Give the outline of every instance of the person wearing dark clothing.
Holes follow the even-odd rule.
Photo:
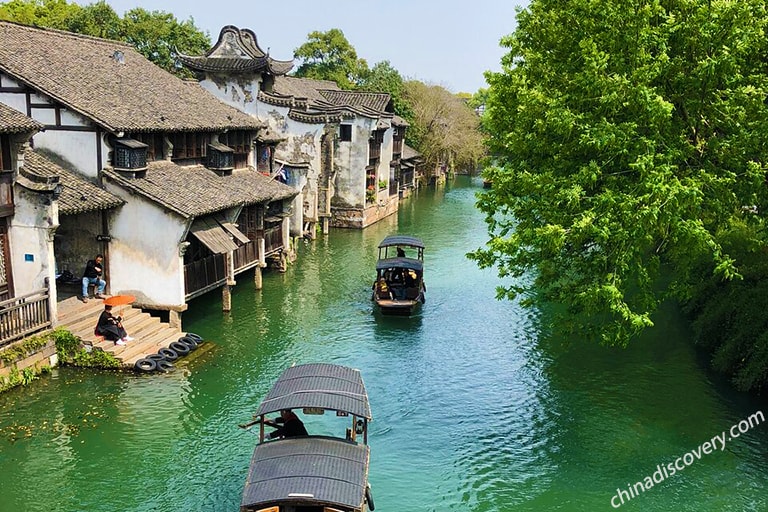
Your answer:
[[[88,301],[88,286],[94,283],[97,287],[95,297],[101,299],[105,298],[104,294],[106,283],[102,278],[103,270],[102,266],[103,260],[103,254],[97,254],[94,259],[87,261],[85,269],[83,273],[82,282],[82,292],[81,299],[84,303]]]
[[[398,247],[397,247],[397,257],[406,257],[405,251],[402,248]]]
[[[281,416],[274,421],[266,421],[264,423],[277,429],[266,436],[269,439],[274,439],[283,437],[287,438],[288,437],[307,436],[308,433],[302,421],[289,408],[280,412]]]
[[[125,345],[126,341],[130,341],[134,338],[129,337],[121,322],[122,322],[122,317],[118,316],[117,317],[113,316],[111,311],[112,307],[111,305],[105,305],[105,309],[102,312],[98,320],[95,332],[98,335],[104,336],[108,340],[113,341],[118,345]]]

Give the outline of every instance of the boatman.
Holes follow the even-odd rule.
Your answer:
[[[266,437],[270,439],[304,436],[308,436],[308,433],[303,423],[298,417],[298,416],[289,409],[280,410],[280,417],[275,419],[275,421],[265,420],[263,424],[276,428],[276,430],[270,433]]]

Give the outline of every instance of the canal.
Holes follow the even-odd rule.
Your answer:
[[[758,425],[686,466],[633,496],[627,488],[653,473],[760,410],[768,415],[767,404],[736,393],[706,369],[705,360],[692,348],[686,326],[671,306],[656,316],[657,328],[626,349],[602,348],[586,340],[564,339],[549,331],[546,310],[524,310],[514,303],[494,299],[498,278],[465,258],[465,253],[482,245],[486,237],[482,216],[473,207],[480,181],[460,177],[443,190],[426,190],[404,202],[398,215],[363,231],[334,231],[329,237],[301,245],[299,261],[284,274],[266,273],[263,291],[254,290],[251,277],[241,278],[233,293],[233,311],[223,315],[218,292],[195,301],[184,316],[185,328],[211,340],[170,374],[150,376],[60,368],[25,388],[0,395],[0,511],[237,511],[256,436],[236,426],[248,420],[278,374],[291,363],[332,362],[359,368],[366,383],[373,412],[370,477],[377,511],[578,511],[611,510],[611,498],[622,510],[761,511],[768,509],[768,424]],[[382,318],[372,312],[370,293],[377,244],[384,235],[396,232],[420,236],[426,243],[427,303],[414,318]],[[309,432],[324,433],[322,417],[304,417]]]

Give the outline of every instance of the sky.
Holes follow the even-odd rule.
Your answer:
[[[271,1],[221,0],[206,2],[190,0],[106,0],[120,17],[130,9],[140,7],[150,11],[171,12],[180,22],[192,18],[197,27],[208,34],[214,44],[222,27],[228,25],[250,29],[256,34],[259,45],[276,60],[291,60],[295,49],[307,41],[308,34],[313,31],[325,32],[333,28],[339,28],[356,51],[359,58],[365,59],[370,67],[386,59],[406,79],[415,79],[426,83],[440,85],[453,92],[475,93],[478,89],[487,87],[483,74],[486,70],[501,71],[500,59],[506,52],[499,45],[500,38],[515,31],[517,6],[526,7],[528,0],[325,0],[275,0]],[[81,6],[94,2],[87,0],[76,0]]]

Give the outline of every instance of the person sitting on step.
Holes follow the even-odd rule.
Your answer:
[[[103,336],[106,340],[114,341],[116,345],[124,345],[129,341],[134,340],[127,333],[122,324],[122,316],[112,316],[112,306],[106,304],[99,318],[95,330],[95,334]]]

